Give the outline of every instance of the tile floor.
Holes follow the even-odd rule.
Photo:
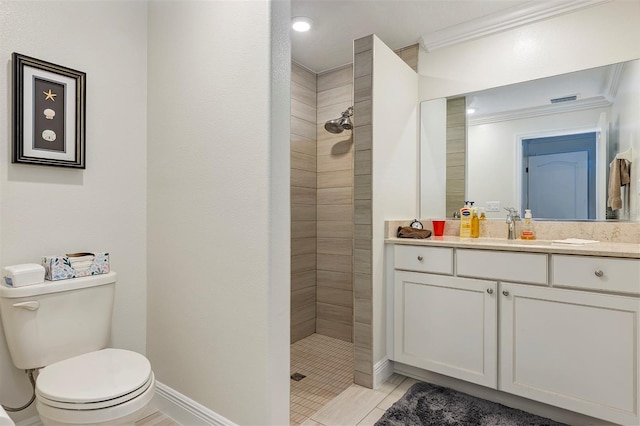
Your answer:
[[[355,425],[364,426],[374,425],[391,405],[402,397],[405,393],[417,380],[394,374],[376,390],[353,384],[343,392],[303,422],[301,426],[351,426]]]
[[[298,373],[307,376],[300,381],[290,380],[291,387],[290,406],[290,425],[298,425],[302,423],[353,384],[353,343],[317,334],[314,334],[291,344],[291,374]]]

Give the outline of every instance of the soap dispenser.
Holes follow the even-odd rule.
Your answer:
[[[471,211],[471,237],[474,238],[478,238],[480,235],[480,224],[478,208],[477,207],[473,207],[473,203],[470,204],[472,204]]]
[[[525,209],[525,214],[521,234],[521,240],[535,240],[535,233],[534,228],[531,211],[530,209]]]

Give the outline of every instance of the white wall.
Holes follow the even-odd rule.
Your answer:
[[[377,37],[373,35],[373,40],[372,139],[372,254],[373,312],[380,312],[384,314],[373,316],[373,365],[386,357],[386,346],[384,268],[384,221],[417,216],[418,160],[417,138],[418,124],[418,76],[413,70]]]
[[[441,161],[442,158],[446,158],[446,145],[447,101],[444,97],[420,103],[420,186],[421,190],[419,218],[446,218],[446,161]]]
[[[640,1],[615,0],[566,14],[463,43],[428,52],[421,48],[419,56],[420,99],[425,100],[451,96],[544,77],[640,58],[640,27],[638,23],[640,14]]]
[[[159,2],[149,3],[149,40],[148,121],[149,241],[148,355],[160,381],[238,424],[288,424],[289,346],[289,86],[290,68],[288,26],[289,1]]]
[[[3,83],[0,88],[0,128],[2,132],[0,155],[0,266],[29,262],[39,262],[42,255],[98,250],[110,252],[112,268],[118,273],[112,342],[114,346],[145,353],[146,315],[146,92],[147,7],[145,3],[136,1],[68,1],[1,1],[0,6],[0,55]],[[86,137],[86,171],[11,163],[11,55],[13,51],[87,72]],[[26,375],[13,367],[3,334],[0,330],[0,403],[12,406],[22,405],[30,398],[31,390]],[[17,420],[36,415],[32,408],[12,416]]]

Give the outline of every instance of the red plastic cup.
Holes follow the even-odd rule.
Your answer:
[[[441,236],[444,234],[445,220],[432,220],[433,230],[434,235],[437,236]]]

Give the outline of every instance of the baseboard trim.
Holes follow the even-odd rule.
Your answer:
[[[227,426],[236,426],[236,424],[217,413],[196,402],[166,385],[156,381],[156,391],[152,403],[157,408],[165,414],[180,424],[197,426],[202,425]]]
[[[388,379],[394,372],[394,366],[392,361],[386,358],[374,364],[373,388],[376,389]]]

